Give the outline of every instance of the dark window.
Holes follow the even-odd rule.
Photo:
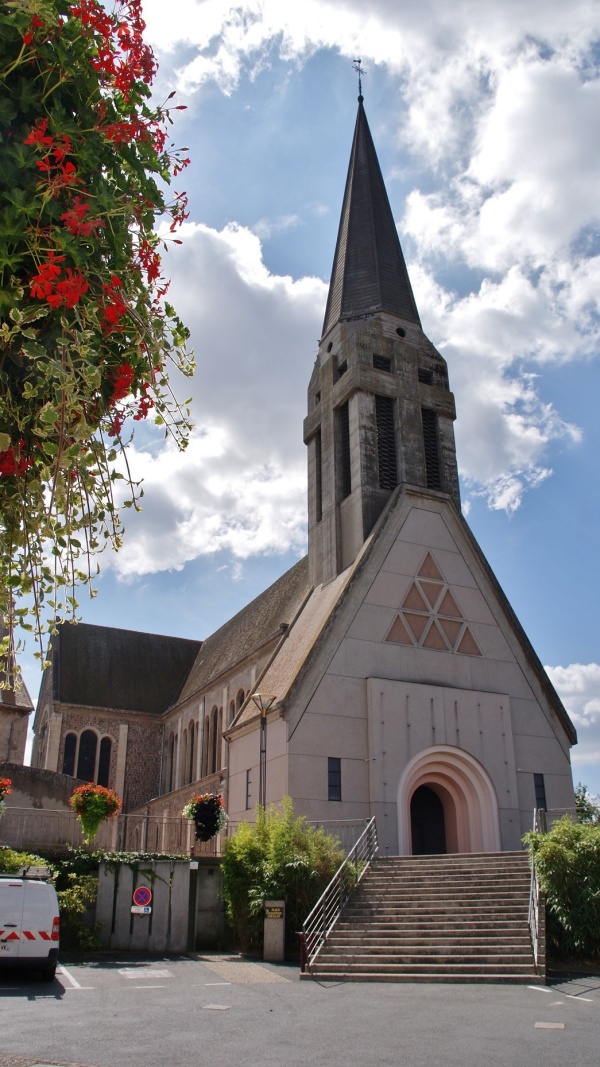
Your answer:
[[[341,801],[341,759],[334,757],[328,757],[328,801]]]
[[[546,801],[545,787],[544,780],[544,775],[540,773],[534,773],[535,805],[538,810],[541,809],[546,810],[547,806]]]
[[[77,769],[77,777],[89,782],[94,780],[96,760],[97,740],[97,736],[92,730],[86,730],[80,735],[78,760]]]
[[[112,745],[110,737],[105,737],[101,739],[100,747],[98,769],[97,784],[108,787],[110,770],[111,754]]]
[[[321,438],[321,431],[318,431],[315,438],[315,484],[316,506],[316,521],[320,522],[322,518],[322,461]]]
[[[188,778],[188,782],[191,782],[195,780],[195,765],[194,767],[195,761],[194,757],[195,755],[194,749],[195,735],[195,724],[191,720],[189,728],[189,755]]]
[[[346,373],[347,369],[347,361],[345,360],[338,365],[337,370],[337,379],[341,378],[342,375]]]
[[[428,385],[433,385],[433,373],[431,370],[427,370],[423,368],[418,368],[418,379],[420,383]]]
[[[77,739],[75,734],[70,733],[65,736],[65,740],[62,773],[73,777],[75,773],[75,759]]]
[[[391,372],[391,359],[387,357],[377,354],[373,354],[373,367],[376,369],[388,372]]]
[[[340,498],[345,499],[351,492],[351,472],[350,449],[349,418],[349,412],[348,403],[344,403],[338,410],[339,447],[340,463]]]
[[[212,732],[211,771],[211,773],[216,773],[217,769],[218,737],[218,710],[216,706],[212,709],[212,720],[211,724]]]
[[[426,472],[426,483],[428,488],[441,489],[441,475],[438,438],[437,417],[436,413],[430,409],[422,408],[422,420],[424,451]]]
[[[246,810],[251,809],[252,805],[252,770],[248,769],[246,773],[246,799],[245,806]]]
[[[375,396],[379,483],[379,488],[386,490],[392,490],[398,484],[394,421],[394,402],[392,398]]]

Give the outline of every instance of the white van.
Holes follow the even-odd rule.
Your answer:
[[[48,868],[30,867],[16,875],[0,874],[0,968],[22,967],[39,970],[45,980],[52,981],[56,972],[59,942],[59,913],[57,897],[54,887],[43,879],[49,875]]]

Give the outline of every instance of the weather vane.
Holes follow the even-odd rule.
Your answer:
[[[353,60],[353,69],[358,75],[359,95],[362,99],[362,77],[366,72],[361,64],[361,58]]]

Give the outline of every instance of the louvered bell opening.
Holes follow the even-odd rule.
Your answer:
[[[394,400],[387,397],[375,396],[376,416],[377,440],[379,479],[379,487],[384,490],[391,490],[395,488],[398,482],[394,421]]]
[[[430,409],[422,408],[422,417],[423,437],[426,473],[426,483],[428,488],[440,490],[442,487],[438,437],[437,428],[437,414]]]
[[[391,372],[391,359],[387,357],[377,354],[373,354],[373,365],[374,369],[375,369],[387,372]]]
[[[340,462],[340,499],[344,499],[351,494],[351,473],[350,450],[349,415],[348,403],[346,403],[339,408],[338,413],[339,452]]]

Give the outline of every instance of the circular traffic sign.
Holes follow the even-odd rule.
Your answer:
[[[152,898],[152,892],[147,886],[139,886],[133,893],[133,901],[136,906],[148,906]]]

